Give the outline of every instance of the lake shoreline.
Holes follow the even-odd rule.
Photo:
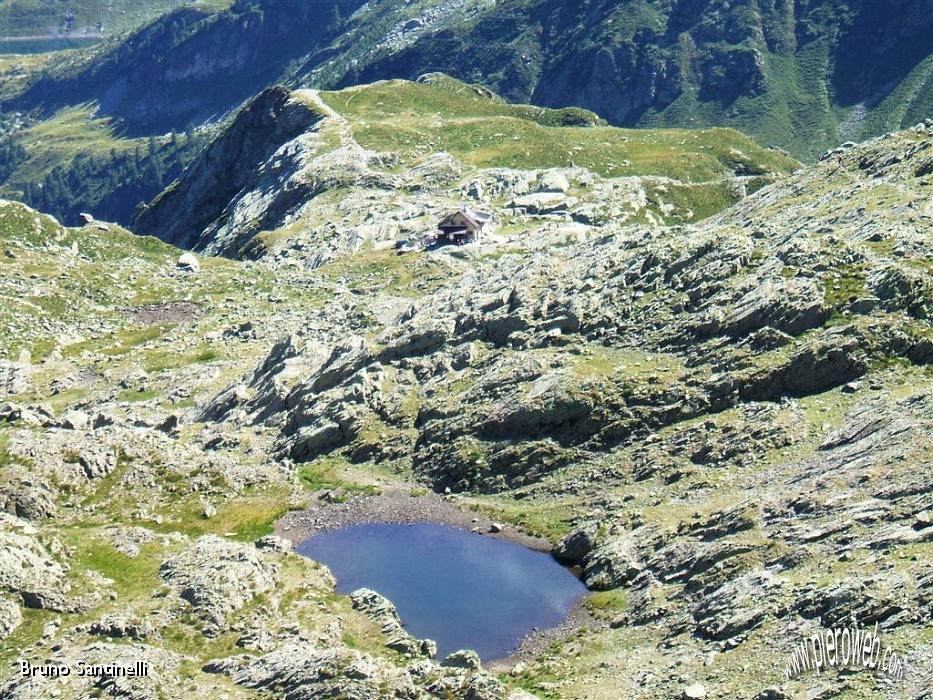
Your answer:
[[[330,531],[351,525],[373,523],[399,524],[422,523],[444,524],[516,543],[536,551],[550,552],[553,544],[545,538],[532,535],[504,522],[498,522],[483,513],[472,511],[460,503],[458,497],[430,492],[416,496],[411,494],[411,487],[383,486],[380,494],[352,496],[342,503],[330,503],[320,498],[308,508],[288,513],[275,523],[275,533],[297,545],[315,534]]]
[[[487,536],[515,543],[536,551],[550,553],[553,544],[545,538],[534,536],[506,523],[500,523],[482,513],[472,511],[456,496],[444,495],[428,492],[422,495],[412,495],[410,485],[382,487],[381,493],[374,495],[356,495],[341,503],[330,503],[320,497],[306,509],[288,513],[275,523],[276,534],[290,541],[296,547],[314,535],[354,525],[375,523],[398,524],[432,523],[448,525]],[[534,630],[521,639],[515,651],[505,658],[484,662],[485,668],[496,673],[507,673],[538,656],[553,642],[569,637],[584,628],[593,628],[602,624],[590,612],[585,603],[588,596],[585,592],[575,603],[565,618],[555,627]]]

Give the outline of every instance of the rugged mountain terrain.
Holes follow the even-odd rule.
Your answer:
[[[82,211],[132,227],[136,209],[173,181],[199,148],[225,129],[241,107],[263,89],[279,84],[295,89],[331,90],[380,79],[416,79],[441,72],[490,88],[510,101],[587,110],[615,126],[647,128],[733,127],[807,162],[842,142],[915,125],[932,113],[933,38],[929,0],[899,0],[882,4],[860,0],[742,0],[647,0],[567,2],[544,0],[421,0],[414,2],[339,0],[299,3],[288,0],[215,0],[175,5],[174,0],[145,10],[160,15],[145,26],[85,49],[24,56],[5,55],[0,68],[0,196],[22,200],[75,226]],[[10,20],[1,33],[12,34],[61,8],[37,0],[0,3]],[[97,16],[103,5],[89,0],[69,8],[83,17]],[[131,26],[142,10],[122,11],[111,3],[106,10]]]
[[[509,99],[547,106],[578,106],[591,109],[614,124],[626,126],[732,126],[808,160],[840,142],[912,125],[930,115],[933,30],[930,0],[796,0],[590,0],[570,3],[552,0],[424,0],[409,2],[342,0],[302,3],[285,0],[238,0],[229,5],[194,4],[166,15],[126,39],[89,54],[86,59],[53,66],[4,106],[6,110],[49,109],[92,101],[130,133],[162,133],[220,117],[274,81],[297,87],[331,88],[389,78],[413,78],[438,70],[492,88]]]
[[[21,41],[31,40],[31,45],[41,49],[41,39],[50,39],[78,35],[110,35],[133,29],[183,3],[187,0],[150,0],[144,3],[138,3],[127,0],[71,0],[65,3],[54,0],[3,0],[0,4],[0,25],[2,29],[1,41],[16,39],[4,48],[17,50]]]
[[[573,109],[552,110],[508,104],[486,90],[436,73],[419,83],[392,81],[335,92],[291,91],[280,87],[267,90],[246,106],[176,183],[140,212],[134,228],[180,246],[231,256],[257,256],[289,246],[300,232],[298,244],[319,261],[334,247],[391,244],[399,237],[421,238],[449,210],[465,198],[497,212],[501,232],[519,235],[531,221],[550,221],[558,234],[579,236],[614,221],[688,221],[710,215],[797,166],[791,158],[759,146],[734,130],[636,131],[602,126],[595,114]],[[315,231],[315,245],[308,246],[307,230]]]
[[[482,89],[435,75],[427,84],[396,81],[333,92],[270,90],[259,95],[140,217],[141,231],[217,256],[178,259],[181,250],[103,222],[70,229],[13,201],[0,204],[0,351],[0,659],[145,659],[154,672],[146,679],[59,680],[62,697],[527,698],[703,697],[740,698],[921,698],[930,685],[933,408],[933,257],[933,123],[866,142],[805,168],[728,130],[637,133],[600,126],[594,114],[506,105]],[[381,492],[430,499],[446,492],[447,503],[551,540],[560,559],[579,565],[590,589],[585,623],[520,661],[483,671],[465,654],[438,664],[429,645],[404,634],[390,604],[363,592],[351,599],[335,595],[328,570],[290,552],[285,530],[310,506],[318,515]],[[854,617],[904,656],[908,675],[902,682],[861,673],[783,676],[786,657],[804,636]],[[417,237],[464,199],[495,214],[499,232],[482,245],[428,251],[394,250],[395,241]],[[0,686],[2,698],[46,698],[49,681],[8,674]]]

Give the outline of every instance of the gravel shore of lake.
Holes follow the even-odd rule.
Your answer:
[[[376,495],[356,495],[341,503],[330,503],[320,499],[308,509],[287,513],[276,525],[276,533],[297,545],[313,535],[351,525],[369,523],[417,523],[430,522],[450,525],[517,543],[538,551],[549,552],[552,545],[547,539],[531,535],[505,523],[498,523],[482,513],[471,511],[458,496],[444,496],[431,492],[413,496],[409,487],[382,487],[382,492]]]
[[[585,602],[588,596],[585,594],[579,598],[562,622],[554,627],[542,629],[537,628],[522,638],[516,650],[508,657],[483,664],[487,671],[498,673],[514,671],[520,671],[523,666],[537,658],[554,642],[569,638],[582,628],[593,629],[608,627],[608,623],[593,616]]]

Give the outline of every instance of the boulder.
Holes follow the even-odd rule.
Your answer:
[[[587,523],[567,535],[553,547],[552,554],[561,563],[573,565],[582,563],[584,559],[596,546],[597,532],[597,525],[593,523]]]
[[[292,551],[292,542],[276,535],[267,535],[256,540],[254,545],[257,549],[282,553],[286,553]]]
[[[11,600],[4,597],[0,597],[0,640],[7,638],[17,629],[22,622],[22,614],[18,604]]]
[[[179,257],[177,261],[177,267],[182,270],[192,273],[196,273],[200,272],[201,267],[199,262],[195,255],[189,252],[186,252]]]
[[[443,659],[441,663],[442,667],[458,668],[468,670],[477,670],[481,668],[481,660],[477,652],[470,650],[458,650],[450,654]]]
[[[90,420],[88,415],[82,411],[72,410],[63,415],[60,421],[60,427],[71,430],[84,430],[88,425]]]
[[[80,454],[78,462],[82,469],[86,478],[91,479],[103,478],[113,472],[117,464],[117,457],[113,450],[99,447],[95,447],[84,451]]]
[[[539,191],[544,192],[553,192],[566,193],[570,188],[570,184],[566,177],[559,171],[548,171],[542,177],[540,182]]]
[[[707,693],[705,686],[699,683],[693,683],[683,689],[681,696],[682,700],[705,700]]]
[[[180,420],[177,414],[169,414],[163,421],[156,425],[156,430],[170,435],[177,434]]]
[[[11,396],[23,393],[27,391],[29,387],[29,376],[32,370],[29,366],[22,363],[12,362],[8,360],[0,360],[0,398],[7,396]]]
[[[464,696],[464,700],[501,700],[505,689],[502,683],[495,678],[489,675],[482,674],[476,676],[470,683]]]

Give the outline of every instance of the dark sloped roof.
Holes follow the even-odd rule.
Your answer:
[[[453,220],[459,213],[471,223],[476,226],[481,226],[491,220],[492,216],[486,213],[476,211],[466,205],[462,205],[458,211],[448,215],[440,222],[439,226],[443,226],[452,225]]]
[[[491,214],[476,211],[469,207],[465,206],[461,208],[461,212],[478,223],[484,223],[492,219]]]

